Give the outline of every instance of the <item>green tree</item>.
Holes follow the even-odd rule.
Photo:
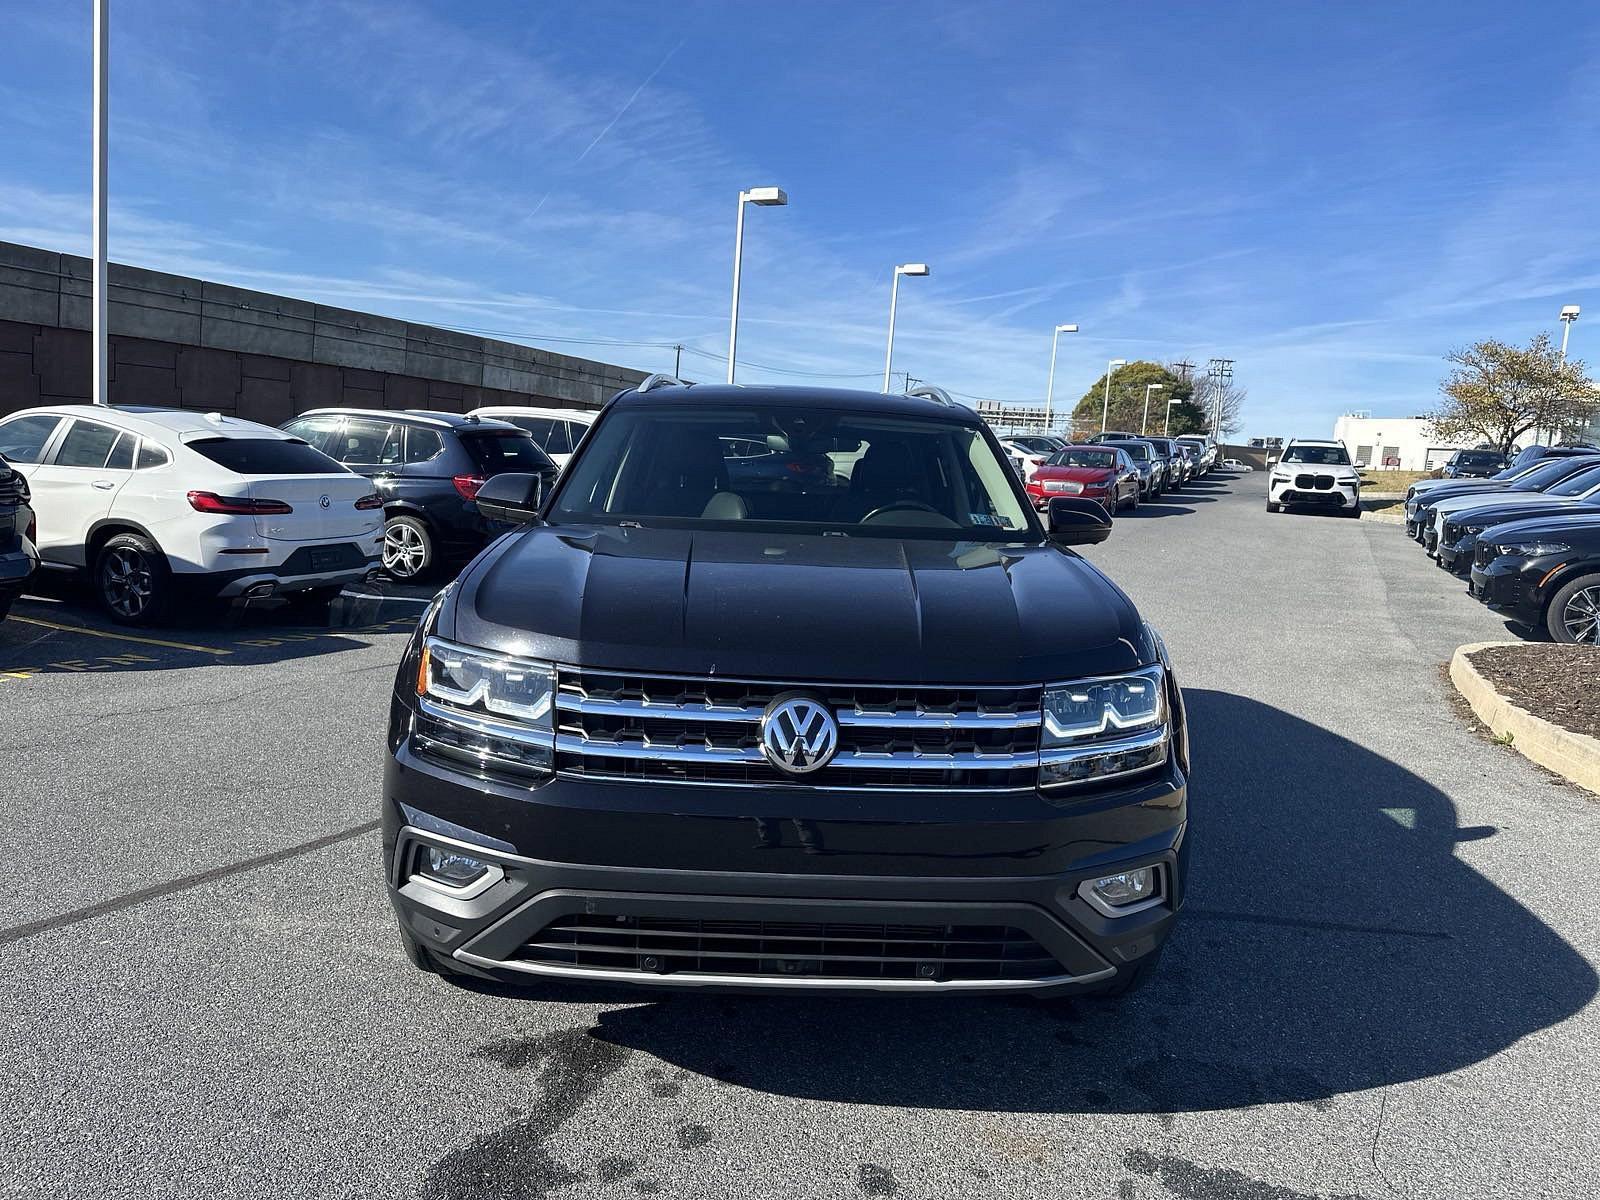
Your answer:
[[[1116,369],[1111,378],[1109,412],[1104,428],[1161,434],[1169,401],[1179,400],[1172,410],[1169,431],[1172,436],[1205,429],[1205,413],[1192,403],[1194,389],[1192,382],[1162,364],[1148,361],[1135,361]],[[1102,411],[1106,395],[1106,378],[1103,374],[1085,393],[1073,410],[1073,429],[1081,433],[1097,433],[1102,427]],[[1148,424],[1145,417],[1147,386],[1161,384],[1160,390],[1149,391]]]
[[[1526,434],[1548,430],[1568,439],[1580,434],[1600,412],[1600,389],[1586,376],[1583,362],[1571,358],[1564,363],[1548,335],[1540,333],[1524,348],[1488,339],[1445,356],[1455,367],[1441,384],[1442,402],[1430,416],[1432,433],[1441,440],[1462,441],[1481,439],[1508,453]]]

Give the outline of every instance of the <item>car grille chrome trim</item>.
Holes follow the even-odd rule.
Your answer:
[[[694,784],[856,789],[1022,790],[1036,785],[1043,686],[813,683],[669,675],[557,666],[557,772],[581,778]],[[804,779],[780,771],[760,750],[760,722],[771,700],[791,691],[813,696],[831,710],[839,727],[839,750],[829,763]]]

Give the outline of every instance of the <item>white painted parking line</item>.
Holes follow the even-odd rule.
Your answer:
[[[431,596],[426,598],[389,595],[353,591],[346,589],[341,592],[342,596],[355,599],[376,600],[386,603],[412,603],[425,606],[433,601]]]

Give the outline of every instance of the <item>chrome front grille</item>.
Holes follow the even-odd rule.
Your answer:
[[[1038,771],[1041,687],[945,687],[776,683],[560,668],[557,683],[556,770],[581,777],[692,783],[844,788],[1032,789]],[[759,728],[762,714],[774,697],[799,691],[828,705],[839,725],[839,748],[833,760],[813,775],[798,779],[770,765],[760,751]]]

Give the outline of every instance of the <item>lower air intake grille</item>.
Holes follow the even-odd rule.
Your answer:
[[[648,974],[697,974],[757,977],[807,976],[821,978],[907,980],[1032,980],[1064,974],[1064,967],[1024,930],[999,926],[905,925],[568,916],[551,923],[521,947],[516,957],[540,964]]]

